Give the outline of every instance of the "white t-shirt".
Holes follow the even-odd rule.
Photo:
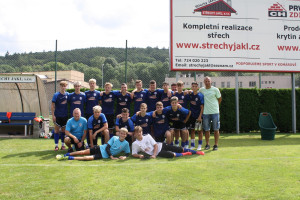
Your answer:
[[[140,152],[147,153],[147,154],[152,156],[154,152],[154,145],[157,144],[158,146],[158,150],[156,155],[155,156],[161,151],[162,147],[162,143],[158,143],[153,139],[151,135],[147,134],[148,135],[144,135],[142,140],[141,141],[137,140],[132,144],[132,154],[138,154]]]

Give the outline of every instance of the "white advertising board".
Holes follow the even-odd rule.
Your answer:
[[[0,83],[31,83],[36,81],[36,77],[31,75],[32,76],[22,75],[0,75]]]
[[[171,29],[170,34],[170,66],[171,70],[208,71],[236,71],[265,72],[300,72],[300,0],[170,0]]]

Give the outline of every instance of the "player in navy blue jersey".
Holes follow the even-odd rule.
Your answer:
[[[94,79],[90,79],[89,82],[90,89],[89,91],[85,91],[86,99],[85,116],[86,119],[88,120],[93,114],[93,107],[100,104],[99,103],[101,98],[100,93],[100,91],[95,90],[96,86],[96,80]],[[90,143],[89,134],[87,134],[87,148],[88,148]]]
[[[84,106],[86,102],[86,97],[84,93],[80,91],[81,86],[81,82],[78,81],[74,83],[74,85],[75,91],[73,93],[69,94],[69,96],[68,100],[70,104],[70,113],[72,116],[73,111],[75,108],[79,108],[83,116],[84,116]]]
[[[195,133],[197,130],[198,134],[198,146],[197,150],[201,150],[202,143],[203,137],[203,131],[197,129],[199,128],[194,125],[197,125],[197,122],[200,123],[202,122],[203,106],[204,102],[204,95],[201,93],[197,91],[199,90],[198,83],[196,82],[192,82],[192,90],[190,94],[189,93],[190,99],[190,107],[191,115],[187,124],[187,127],[192,130],[190,131],[191,137],[191,149],[195,148]]]
[[[166,139],[166,143],[170,145],[173,145],[174,135],[174,131],[170,130],[169,121],[166,115],[166,111],[163,111],[163,103],[161,102],[157,102],[156,105],[156,110],[152,112],[156,112],[155,113],[154,117],[151,111],[150,115],[151,113],[152,118],[153,130],[154,134],[154,138],[156,142],[164,142]]]
[[[146,97],[146,102],[148,106],[148,111],[153,111],[155,110],[156,104],[160,99],[160,93],[158,89],[156,89],[156,81],[152,80],[150,81],[150,85],[149,89],[146,94],[147,94]]]
[[[117,101],[116,116],[121,113],[123,108],[127,108],[128,110],[130,109],[131,97],[129,92],[127,92],[127,84],[123,83],[122,83],[121,87],[121,91],[118,93],[117,93],[116,97]]]
[[[132,121],[129,117],[129,110],[127,108],[123,108],[122,110],[121,117],[116,119],[116,135],[118,136],[121,128],[126,128],[128,131],[128,133],[126,137],[126,141],[128,141],[130,147],[133,141],[133,137],[134,125]]]
[[[112,91],[112,89],[113,85],[111,83],[107,82],[106,84],[105,82],[105,91],[100,93],[101,97],[101,100],[102,112],[105,116],[107,120],[108,124],[109,133],[111,138],[113,135],[113,131],[115,122],[114,111],[114,105],[117,94],[120,91]]]
[[[134,114],[140,110],[140,106],[141,104],[146,102],[146,94],[148,90],[143,89],[142,86],[142,81],[140,80],[136,80],[135,84],[136,88],[131,92],[131,97],[134,102],[134,111],[133,115]]]
[[[171,105],[170,102],[171,97],[173,94],[173,92],[169,90],[169,84],[167,82],[163,82],[163,90],[160,90],[160,101],[163,103],[163,107],[166,107]]]
[[[54,94],[53,98],[52,99],[51,109],[52,117],[54,125],[54,135],[55,147],[55,151],[59,150],[58,144],[59,140],[60,135],[62,144],[61,149],[63,150],[65,149],[64,142],[65,128],[68,118],[68,103],[67,105],[68,99],[68,92],[66,92],[66,90],[68,83],[65,81],[61,81],[60,84],[60,91]]]
[[[86,104],[85,115],[86,119],[90,119],[88,118],[93,115],[93,107],[97,105],[99,105],[100,99],[101,101],[100,91],[95,90],[96,86],[96,80],[94,79],[90,79],[89,82],[90,89],[89,91],[85,91],[86,99]]]
[[[184,91],[183,90],[184,85],[182,81],[178,81],[177,84],[177,91],[172,94],[178,98],[178,103],[183,106],[183,107],[187,109],[188,108],[189,98],[188,92]]]
[[[90,148],[93,148],[95,144],[96,146],[98,143],[98,137],[100,134],[103,138],[104,136],[104,141],[102,144],[103,146],[103,144],[108,142],[109,138],[108,124],[105,115],[100,111],[102,110],[101,106],[97,105],[98,106],[93,107],[93,113],[94,113],[88,120],[88,121],[89,141],[88,141]]]
[[[135,126],[141,126],[143,128],[143,132],[144,134],[148,134],[152,135],[151,131],[152,117],[151,113],[147,113],[147,104],[143,103],[140,106],[140,112],[137,113],[139,114],[134,114],[131,118],[131,119]]]
[[[175,141],[175,146],[179,146],[179,135],[181,135],[181,146],[186,148],[187,146],[188,148],[188,135],[186,126],[186,122],[187,122],[190,116],[191,112],[188,110],[182,107],[181,109],[178,109],[178,98],[174,96],[174,97],[171,98],[171,108],[169,107],[163,109],[167,111],[166,114],[168,118],[171,123],[171,129],[174,129]]]

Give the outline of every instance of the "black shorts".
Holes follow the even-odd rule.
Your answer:
[[[187,123],[186,122],[186,127],[189,129],[195,129],[195,124],[197,119],[191,116],[190,117]]]
[[[75,143],[73,138],[69,137],[71,141],[71,144],[74,144],[76,151],[84,150],[85,148],[84,149],[84,144],[79,148],[76,143]],[[80,143],[82,141],[78,139]]]
[[[87,120],[94,114],[85,114],[85,116],[86,120]]]
[[[174,157],[174,153],[172,152],[179,153],[183,153],[184,151],[182,147],[180,147],[169,145],[165,143],[162,143],[162,148],[160,152],[159,152],[157,156],[167,158],[172,158]]]
[[[94,145],[94,147],[90,149],[90,155],[93,155],[94,159],[95,160],[102,159],[103,158],[101,153],[100,148],[97,144],[95,147]]]
[[[62,128],[65,127],[68,120],[68,117],[56,117],[56,122],[55,123],[57,126]]]
[[[186,124],[180,121],[173,121],[170,126],[171,129],[181,130],[185,130],[186,128]]]
[[[155,136],[155,141],[157,142],[161,142],[161,143],[165,141],[165,135],[161,135],[159,136]]]
[[[114,127],[114,114],[105,114],[105,116],[107,120],[108,125],[108,129],[113,129]]]

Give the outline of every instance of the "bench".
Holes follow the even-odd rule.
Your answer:
[[[12,112],[11,115],[10,120],[7,116],[7,113],[5,112],[0,112],[0,122],[1,120],[0,126],[25,126],[24,133],[25,136],[27,136],[27,127],[33,125],[33,121],[35,117],[35,113],[29,112]],[[29,135],[30,133],[30,128],[29,130]]]

